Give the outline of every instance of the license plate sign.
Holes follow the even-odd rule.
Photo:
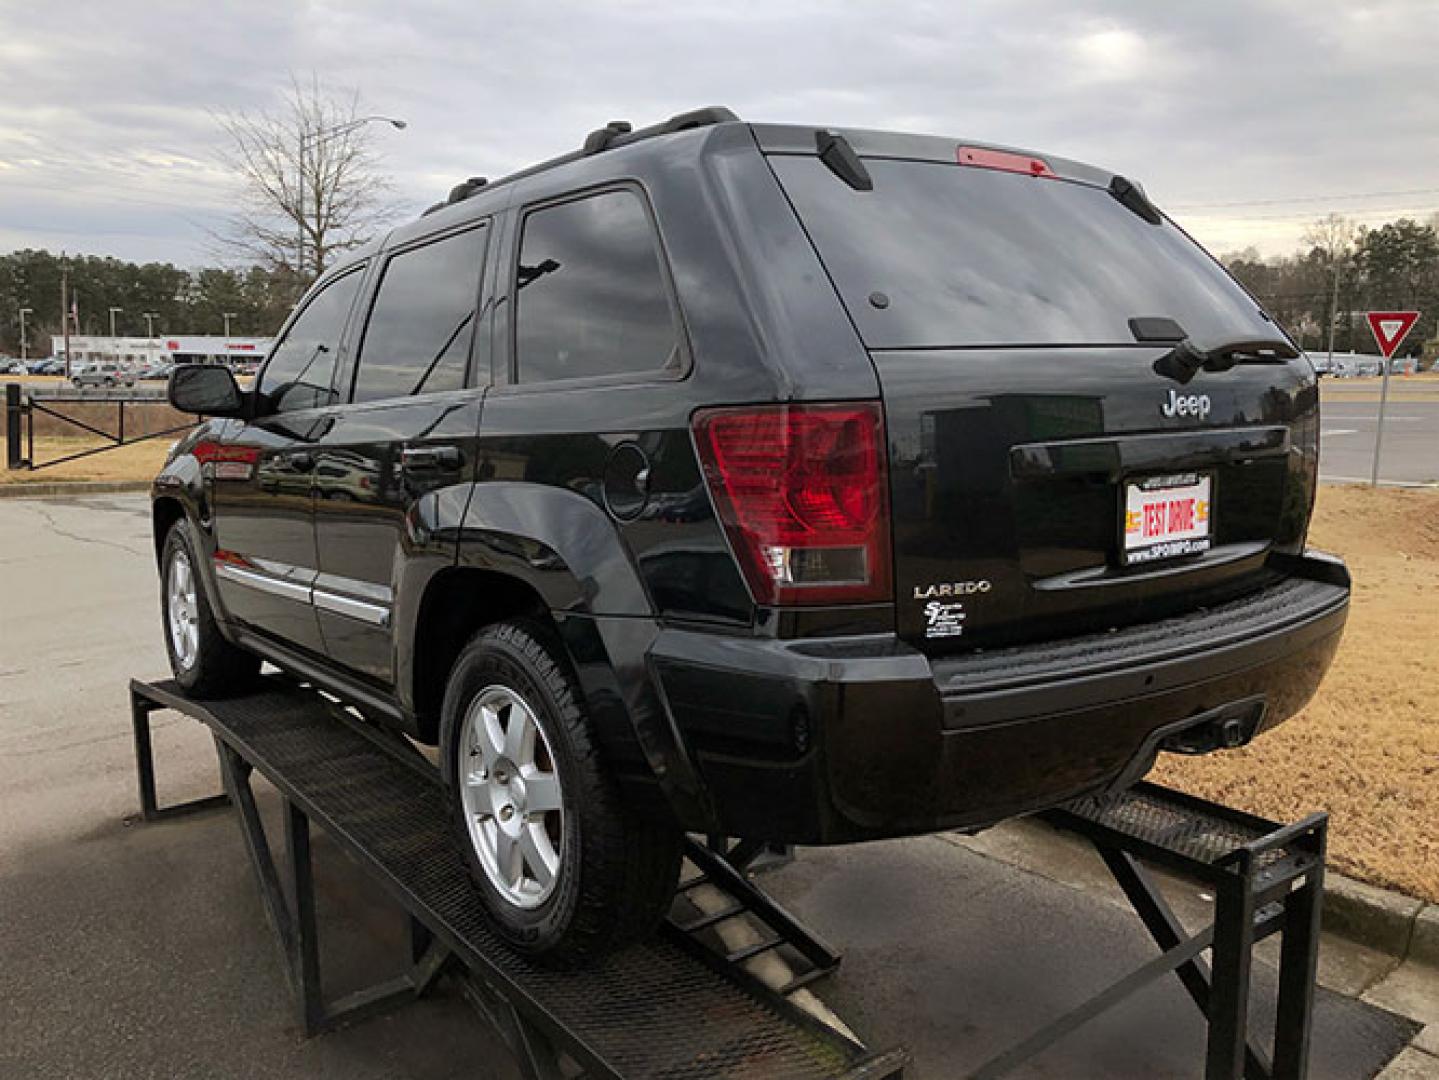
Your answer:
[[[1191,473],[1151,477],[1126,483],[1126,506],[1123,524],[1122,551],[1125,564],[1131,565],[1201,553],[1208,550],[1212,543],[1212,523],[1211,502],[1212,476]]]

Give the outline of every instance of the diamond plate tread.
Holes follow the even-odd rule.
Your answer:
[[[1170,797],[1162,788],[1142,783],[1117,798],[1085,800],[1068,806],[1070,812],[1130,837],[1160,847],[1205,865],[1213,865],[1238,848],[1263,838],[1281,827],[1277,824],[1218,813],[1206,813],[1197,802]],[[1284,857],[1282,848],[1265,854],[1260,860],[1261,864]]]
[[[735,1080],[802,1080],[893,1075],[894,1056],[874,1056],[799,1013],[793,1005],[715,969],[665,937],[624,949],[593,968],[560,971],[533,963],[508,949],[490,930],[460,856],[448,839],[442,788],[331,715],[331,704],[272,676],[270,688],[241,698],[200,703],[188,700],[173,681],[142,687],[139,692],[206,723],[374,872],[397,899],[450,944],[468,967],[503,987],[516,1007],[571,1052],[582,1047],[619,1076],[679,1080],[720,1077]]]

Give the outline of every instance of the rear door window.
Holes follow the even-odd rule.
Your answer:
[[[530,211],[524,218],[514,290],[516,298],[516,351],[519,382],[528,383],[646,373],[680,373],[679,336],[654,229],[644,203],[635,191],[619,188]]]
[[[360,348],[352,401],[359,402],[464,388],[473,337],[480,277],[483,266],[487,229],[481,226],[396,253],[385,265]]]
[[[1252,300],[1204,251],[1168,221],[1153,226],[1124,207],[1104,189],[1073,181],[1031,177],[984,168],[908,160],[866,159],[874,190],[854,191],[813,156],[772,156],[770,160],[869,348],[1134,344],[1127,320],[1139,316],[1171,317],[1196,341],[1277,335]]]
[[[361,268],[357,267],[332,281],[314,296],[292,324],[266,364],[257,389],[274,412],[286,412],[329,405],[333,399],[332,387],[335,364],[345,324],[363,279]]]

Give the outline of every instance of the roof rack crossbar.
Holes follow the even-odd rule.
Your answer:
[[[424,211],[425,215],[469,198],[481,190],[488,190],[610,149],[661,136],[729,122],[738,122],[740,118],[729,108],[722,106],[707,106],[675,115],[664,121],[635,130],[628,121],[614,120],[587,135],[581,148],[488,182],[483,178],[472,178],[453,188],[446,200],[435,204]]]

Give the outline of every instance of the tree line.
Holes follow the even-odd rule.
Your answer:
[[[30,356],[48,355],[51,335],[62,334],[61,280],[68,270],[69,293],[77,319],[70,332],[86,335],[108,335],[110,327],[110,307],[116,307],[115,328],[120,335],[143,336],[147,331],[146,313],[152,313],[155,335],[225,333],[225,313],[231,313],[230,333],[235,336],[267,336],[276,332],[298,297],[300,289],[294,274],[286,269],[208,267],[188,270],[168,263],[134,263],[110,257],[60,256],[45,250],[21,250],[0,256],[0,355],[20,355],[20,309],[32,309],[25,317]]]
[[[1425,342],[1435,338],[1439,308],[1439,237],[1434,219],[1425,224],[1405,217],[1372,229],[1358,225],[1334,213],[1313,223],[1304,236],[1304,247],[1289,256],[1263,258],[1252,248],[1222,257],[1224,264],[1305,349],[1318,353],[1329,348],[1331,324],[1334,350],[1344,352],[1374,353],[1378,351],[1362,313],[1373,310],[1420,310],[1421,320],[1402,345],[1397,355],[1418,356]]]
[[[72,333],[102,335],[109,333],[109,309],[116,306],[116,332],[136,336],[146,333],[145,312],[152,312],[156,335],[224,333],[225,313],[232,313],[230,332],[237,337],[274,335],[302,291],[302,280],[284,263],[236,269],[217,267],[186,269],[167,263],[138,264],[110,257],[63,257],[44,250],[23,250],[0,256],[0,356],[20,354],[20,308],[32,309],[26,320],[31,356],[48,354],[50,337],[61,333],[61,277],[66,270],[77,317]],[[1304,248],[1288,256],[1262,258],[1253,248],[1222,257],[1224,263],[1306,350],[1321,351],[1328,347],[1331,321],[1336,351],[1373,352],[1373,340],[1361,313],[1368,310],[1419,309],[1425,315],[1401,348],[1402,355],[1418,355],[1425,340],[1434,338],[1439,308],[1439,236],[1434,225],[1403,218],[1371,230],[1332,214],[1306,231]]]

